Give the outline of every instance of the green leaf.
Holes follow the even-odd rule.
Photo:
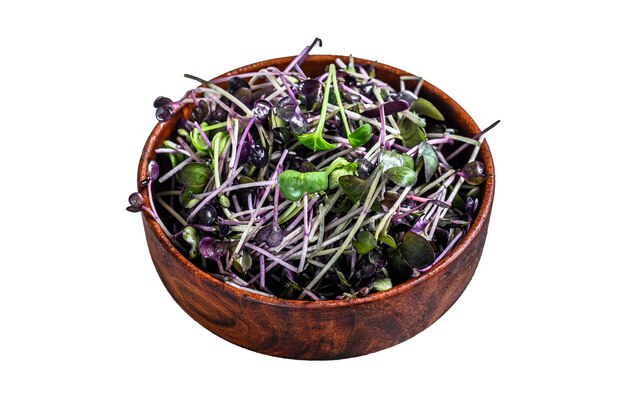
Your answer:
[[[198,130],[194,128],[194,131],[190,134],[190,138],[193,146],[194,146],[197,151],[201,151],[206,152],[210,149],[208,145],[204,140],[202,136]]]
[[[388,178],[394,183],[403,187],[409,187],[414,185],[417,181],[417,175],[415,171],[407,167],[400,166],[398,167],[393,167],[385,171],[384,175]]]
[[[198,256],[198,252],[199,236],[195,228],[191,227],[192,226],[188,226],[183,229],[182,236],[183,240],[188,243],[191,247],[189,254],[190,259],[194,259]]]
[[[398,250],[388,249],[387,254],[389,261],[388,268],[391,274],[400,280],[406,280],[410,275],[413,268],[420,269],[425,267],[433,263],[435,258],[435,254],[431,243],[424,237],[411,231],[407,231]]]
[[[404,167],[408,167],[409,169],[414,170],[415,168],[415,164],[413,158],[409,155],[405,153],[401,153],[400,156],[402,157],[403,161],[403,165]]]
[[[172,168],[175,167],[185,159],[185,157],[183,154],[177,153],[168,153],[169,159],[172,165]]]
[[[338,145],[327,142],[321,135],[321,133],[314,132],[307,134],[303,134],[296,137],[300,143],[310,149],[318,151],[330,150],[334,149]]]
[[[252,259],[250,255],[245,251],[243,251],[241,255],[238,257],[234,259],[234,265],[235,269],[241,273],[244,273],[248,271],[252,265]]]
[[[330,165],[324,168],[324,171],[329,175],[336,169],[338,169],[350,164],[352,163],[342,157],[338,157],[332,161]]]
[[[194,193],[200,193],[205,187],[209,180],[210,173],[210,169],[205,165],[200,163],[194,162],[195,163],[190,163],[184,166],[179,173],[181,181],[186,188],[190,190]]]
[[[435,172],[439,164],[439,160],[435,151],[434,147],[425,141],[419,144],[418,151],[418,158],[422,158],[424,165],[424,170],[426,182],[429,182],[431,178]]]
[[[352,55],[350,55],[349,58],[348,64],[346,70],[347,72],[354,73],[356,72],[355,66],[354,59]]]
[[[423,98],[419,98],[412,102],[409,110],[416,112],[418,115],[428,117],[438,121],[444,121],[444,116],[440,112],[431,102]]]
[[[349,165],[338,169],[337,169],[330,174],[329,181],[329,189],[333,190],[339,188],[339,181],[340,177],[347,175],[354,175],[357,166],[353,167]]]
[[[409,119],[405,118],[400,124],[399,126],[401,138],[405,147],[412,148],[415,146],[426,140],[425,132],[422,127],[419,126]]]
[[[377,291],[384,291],[389,289],[392,288],[392,282],[390,278],[380,278],[375,280],[372,284],[372,288]]]
[[[334,269],[334,271],[338,277],[340,281],[342,288],[351,288],[351,283],[347,280],[345,276],[340,270],[336,269]]]
[[[303,205],[301,203],[300,206],[297,202],[293,201],[293,202],[286,211],[285,211],[278,217],[277,224],[280,225],[284,224],[285,222],[289,221],[294,217],[303,209]]]
[[[225,131],[220,131],[213,136],[212,143],[214,154],[214,158],[216,159],[220,157],[227,143],[230,139],[229,135]]]
[[[328,188],[328,176],[324,171],[316,172],[309,172],[303,173],[293,170],[285,170],[280,174],[278,179],[279,189],[285,198],[294,202],[300,200],[304,193],[310,193],[310,194],[324,190]]]
[[[393,151],[389,150],[384,150],[384,149],[380,151],[379,159],[379,163],[382,167],[383,174],[387,170],[394,167],[399,167],[404,165],[404,159],[397,153]]]
[[[379,236],[380,241],[385,244],[389,246],[394,249],[398,248],[397,247],[397,245],[393,237],[390,235],[386,233],[384,233]]]
[[[280,298],[291,299],[295,299],[302,293],[303,289],[301,286],[295,283],[289,281],[279,295]]]
[[[285,127],[288,124],[277,116],[274,110],[272,110],[269,117],[269,123],[270,127],[272,130]]]
[[[225,195],[223,194],[221,194],[218,196],[220,205],[225,208],[229,208],[230,206],[230,202],[229,198]]]
[[[285,198],[294,202],[300,200],[305,191],[305,188],[302,173],[292,170],[285,170],[279,175],[278,182],[279,187],[280,191]]]
[[[357,253],[362,254],[366,254],[373,250],[376,246],[377,242],[373,235],[368,231],[362,230],[357,236],[356,240],[353,240],[352,244],[357,252]]]
[[[339,178],[339,184],[340,186],[346,194],[347,197],[355,204],[360,202],[365,195],[366,181],[363,180],[353,175],[345,175]]]
[[[198,198],[193,198],[193,194],[198,193],[200,192],[193,189],[191,189],[187,187],[183,187],[179,196],[179,200],[183,207],[188,209],[193,207],[194,206],[200,201]],[[201,188],[200,191],[202,190]]]
[[[324,190],[328,188],[328,175],[323,171],[316,172],[316,171],[309,172],[303,173],[302,172],[305,192],[311,194]]]
[[[354,147],[358,147],[363,145],[369,142],[372,136],[372,126],[367,123],[358,128],[348,135],[348,141],[350,145]]]
[[[315,131],[311,133],[297,136],[296,137],[300,143],[309,148],[316,151],[329,150],[336,148],[337,144],[331,144],[321,137],[324,127],[330,92],[331,82],[334,77],[336,72],[336,68],[334,64],[330,64],[329,69],[328,76],[325,84],[323,101],[321,107],[319,120]]]

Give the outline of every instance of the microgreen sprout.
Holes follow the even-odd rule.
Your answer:
[[[450,252],[471,226],[481,199],[482,185],[486,179],[485,166],[477,157],[485,133],[498,122],[472,137],[449,126],[435,101],[421,97],[422,77],[401,77],[399,91],[376,77],[376,65],[360,65],[352,57],[329,64],[324,75],[310,76],[305,72],[308,53],[322,41],[317,38],[282,70],[272,67],[209,81],[186,73],[185,76],[201,83],[177,101],[161,96],[154,101],[158,121],[173,123],[171,135],[155,153],[155,159],[149,162],[140,190],[130,195],[127,211],[144,213],[144,217],[154,219],[179,250],[196,266],[230,285],[255,294],[313,301],[360,297],[383,291],[429,270]]]

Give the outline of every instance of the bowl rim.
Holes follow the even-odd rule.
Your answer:
[[[237,297],[241,297],[265,304],[286,308],[345,308],[375,302],[402,294],[442,273],[465,252],[478,235],[488,223],[495,192],[495,173],[492,155],[485,139],[480,149],[479,154],[485,166],[486,179],[483,185],[483,193],[477,214],[468,231],[446,256],[439,261],[428,271],[382,292],[376,292],[363,297],[349,299],[312,301],[308,300],[295,300],[262,295],[243,290],[226,283],[201,270],[180,253],[167,237],[155,220],[150,217],[146,211],[141,212],[144,226],[149,228],[163,247],[177,262],[198,279],[205,281]],[[154,159],[154,151],[158,145],[157,138],[167,123],[157,123],[145,143],[138,167],[137,183],[138,191],[147,199],[147,188],[142,188],[140,183],[147,178],[147,166],[149,161]],[[475,134],[480,132],[479,127],[467,112],[453,99],[437,87],[424,80],[422,88],[442,99],[457,113],[464,115],[471,129]],[[273,64],[282,64],[290,61],[296,56],[287,56],[260,61],[236,68],[212,79],[216,79],[234,75],[243,70],[264,68]],[[355,63],[366,64],[376,63],[376,68],[398,76],[415,75],[398,68],[366,59],[354,57]],[[322,55],[309,55],[303,64],[312,61],[325,61],[329,63],[338,58],[344,60],[349,56],[324,54]]]

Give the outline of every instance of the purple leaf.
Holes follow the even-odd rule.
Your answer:
[[[404,100],[400,99],[392,101],[384,103],[384,112],[385,116],[397,113],[409,109],[409,103]],[[367,110],[361,113],[362,116],[370,118],[376,118],[380,117],[380,105],[379,107],[372,109]]]

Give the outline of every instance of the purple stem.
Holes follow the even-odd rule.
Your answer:
[[[295,69],[297,73],[301,75],[301,77],[306,78],[307,78],[307,76],[304,72],[299,65],[295,65],[294,69]]]
[[[297,268],[294,266],[284,261],[280,258],[274,255],[273,255],[264,249],[252,244],[248,242],[244,246],[249,248],[265,256],[291,271],[296,272],[297,272]]]
[[[172,153],[178,153],[183,154],[187,156],[190,156],[187,151],[184,151],[186,150],[175,148],[177,149],[163,148],[157,148],[156,150],[155,148],[155,153],[163,154]]]
[[[247,199],[248,209],[250,210],[254,209],[254,207],[252,199],[252,195],[250,194],[248,194]]]
[[[213,148],[212,147],[211,143],[201,126],[198,122],[194,122],[196,129],[198,129],[199,132],[201,136],[209,148]]]
[[[239,184],[227,187],[222,190],[225,193],[236,190],[254,187],[259,187],[270,186],[275,184],[278,182],[275,180],[269,180],[267,181],[262,181]],[[207,196],[215,192],[215,190],[210,192],[195,195],[195,197],[199,197]]]
[[[290,98],[297,102],[297,99],[296,99],[294,94],[291,89],[291,85],[289,81],[288,81],[283,73],[278,70],[277,69],[277,73],[278,73],[280,78],[283,83],[284,87],[285,87]]]
[[[497,120],[478,134],[473,137],[473,139],[477,140],[489,131],[500,123],[500,120]],[[462,145],[449,155],[447,159],[449,160],[455,157],[459,154],[471,144],[465,143]]]
[[[271,175],[271,180],[276,180],[278,176],[277,172],[278,168],[282,168],[283,163],[288,153],[288,149],[285,149],[282,154],[277,164],[277,170]],[[271,187],[267,186],[258,204],[260,208],[263,205],[269,194]],[[240,251],[242,246],[247,245],[245,242],[247,239],[245,236],[246,233],[244,232],[241,237],[235,251],[236,253]],[[252,213],[247,227],[250,228],[257,216],[259,212],[259,207]]]
[[[273,220],[274,224],[277,224],[278,216],[279,195],[279,186],[277,185],[275,186],[274,201]]]
[[[211,226],[206,226],[198,224],[192,224],[191,226],[197,229],[207,232],[215,232],[217,231],[216,228],[215,228]],[[239,224],[241,224],[240,222]]]
[[[360,96],[361,101],[363,101],[363,103],[369,104],[373,104],[373,101],[357,91],[346,85],[342,84],[339,85],[343,88],[343,90],[352,94]]]
[[[143,207],[142,205],[142,210],[146,212],[151,215],[152,218],[156,221],[160,220],[159,219],[159,217],[149,208],[144,205]]]
[[[315,38],[313,42],[308,46],[297,56],[293,59],[289,65],[285,68],[284,72],[286,73],[290,71],[295,66],[300,64],[307,57],[309,53],[315,45],[319,42],[320,47],[322,46],[322,42],[319,38]]]
[[[437,139],[432,139],[427,141],[428,143],[432,145],[441,144],[449,144],[454,143],[454,140],[453,140],[449,138],[439,138]]]
[[[195,151],[192,150],[190,146],[186,143],[182,137],[178,137],[176,138],[179,143],[189,154],[191,158],[192,158],[199,163],[204,164],[204,162],[200,157],[196,155]]]
[[[263,289],[265,288],[265,273],[266,275],[265,266],[265,257],[264,255],[260,255],[259,259],[260,269],[260,288]]]
[[[390,144],[396,149],[401,150],[401,151],[406,153],[406,152],[410,151],[410,149],[401,145],[397,144],[395,142]],[[378,141],[380,137],[374,134],[375,135],[372,135],[374,139]],[[388,143],[389,145],[389,142]]]
[[[319,301],[320,299],[319,297],[314,294],[314,293],[310,291],[305,289],[304,292],[305,294],[315,301]]]

